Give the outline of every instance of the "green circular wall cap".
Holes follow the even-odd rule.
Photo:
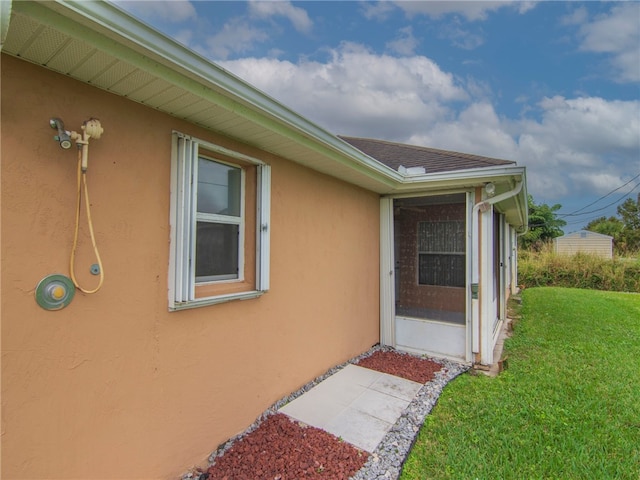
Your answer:
[[[75,294],[75,287],[70,278],[60,274],[53,274],[45,277],[39,282],[36,288],[35,294],[38,305],[44,309],[49,310],[58,310],[67,306],[72,300]]]

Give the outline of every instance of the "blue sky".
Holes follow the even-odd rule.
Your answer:
[[[562,204],[561,214],[570,214],[595,201],[592,205],[567,217],[567,232],[578,230],[595,217],[615,214],[615,207],[627,197],[640,194],[640,2],[416,2],[281,2],[172,1],[119,1],[118,5],[186,46],[218,64],[335,134],[370,137],[513,160],[527,167],[529,191],[537,203]]]

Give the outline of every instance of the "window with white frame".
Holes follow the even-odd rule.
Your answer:
[[[239,167],[223,163],[199,155],[197,172],[196,219],[196,235],[195,268],[196,283],[221,280],[242,279],[241,261],[243,250],[243,211],[244,171]]]
[[[169,287],[169,309],[175,310],[219,303],[224,301],[257,297],[269,289],[269,241],[270,167],[260,160],[220,146],[179,133],[174,131],[172,149],[171,192],[171,237]]]

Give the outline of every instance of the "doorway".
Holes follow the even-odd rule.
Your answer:
[[[393,199],[393,204],[394,310],[396,347],[410,351],[461,359],[465,359],[467,355],[468,261],[468,202],[466,193]]]

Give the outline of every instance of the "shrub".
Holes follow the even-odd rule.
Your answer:
[[[518,270],[518,282],[525,287],[550,286],[628,292],[640,292],[640,258],[615,258],[611,260],[588,254],[580,253],[572,256],[556,255],[549,246],[537,252],[523,250],[519,251]]]

